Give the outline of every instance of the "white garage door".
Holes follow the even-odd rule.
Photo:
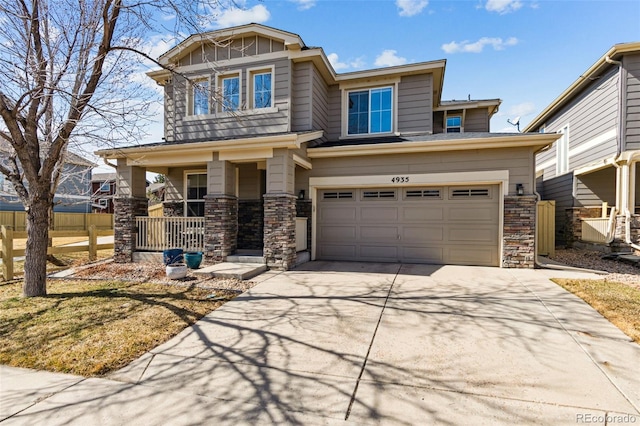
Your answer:
[[[317,236],[316,259],[337,260],[473,265],[499,266],[499,234],[499,187],[489,185],[485,186],[416,187],[405,188],[351,189],[319,190],[317,208]]]

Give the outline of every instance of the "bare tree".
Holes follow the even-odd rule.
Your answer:
[[[141,49],[145,35],[153,25],[153,17],[162,12],[175,15],[175,34],[184,28],[198,33],[223,6],[218,0],[130,2],[123,0],[6,0],[0,4],[0,121],[0,140],[10,145],[9,153],[0,154],[0,171],[11,185],[27,211],[27,240],[23,296],[46,295],[46,256],[51,207],[56,189],[62,177],[67,147],[79,148],[85,144],[97,147],[118,142],[130,143],[141,139],[145,122],[149,117],[151,101],[158,95],[143,82],[134,78],[131,70],[138,69],[142,60],[151,60]]]

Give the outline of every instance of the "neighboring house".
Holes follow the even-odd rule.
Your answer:
[[[91,212],[91,169],[96,166],[91,162],[71,152],[67,152],[64,166],[64,170],[54,198],[54,212],[87,213]],[[0,211],[23,211],[24,207],[16,194],[12,184],[8,181],[4,175],[0,174]],[[5,141],[0,141],[0,156],[8,155],[12,150],[11,146]]]
[[[561,137],[551,148],[536,155],[537,188],[543,199],[556,201],[556,239],[559,244],[572,245],[582,240],[602,243],[616,250],[628,250],[631,244],[637,244],[640,230],[636,209],[640,202],[640,169],[636,165],[640,157],[640,42],[615,45],[587,70],[568,88],[533,120],[524,131],[531,132],[558,133]],[[603,219],[603,202],[612,209],[607,211]]]
[[[149,205],[153,205],[161,203],[164,201],[164,191],[165,187],[164,182],[155,182],[148,185],[147,190],[147,196],[149,199]]]
[[[131,262],[135,251],[151,247],[150,229],[146,223],[145,171],[165,174],[164,214],[168,225],[189,222],[189,228],[169,232],[170,236],[203,235],[202,247],[208,261],[222,261],[241,250],[260,250],[268,266],[287,270],[296,263],[296,251],[308,249],[311,259],[533,267],[535,245],[535,154],[559,138],[549,134],[490,134],[489,123],[501,100],[441,101],[446,60],[441,60],[339,74],[335,72],[321,48],[307,46],[298,35],[256,24],[191,36],[158,59],[170,70],[152,71],[148,75],[165,89],[165,142],[155,144],[98,151],[98,156],[117,161],[116,230],[116,262]],[[157,238],[169,246],[181,244]]]
[[[113,197],[116,192],[116,173],[93,173],[91,181],[92,187],[92,207],[94,213],[114,213]]]

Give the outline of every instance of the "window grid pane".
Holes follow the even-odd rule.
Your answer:
[[[231,77],[229,78],[225,78],[222,80],[223,90],[223,101],[222,99],[223,107],[222,106],[223,111],[233,111],[238,110],[239,106],[239,93],[240,89],[239,84],[239,77]]]
[[[201,81],[194,84],[193,89],[193,114],[195,115],[208,114],[209,110],[209,81]]]
[[[254,75],[254,108],[264,108],[271,107],[271,73],[262,73]]]
[[[392,88],[383,88],[362,91],[350,92],[348,95],[348,119],[347,134],[363,134],[388,133],[392,131]]]

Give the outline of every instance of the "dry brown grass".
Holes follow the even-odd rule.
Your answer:
[[[101,376],[124,366],[154,347],[170,338],[235,295],[231,292],[216,293],[226,299],[214,301],[207,297],[213,291],[194,287],[144,283],[92,281],[54,281],[48,283],[48,295],[44,297],[21,298],[21,282],[0,285],[0,363],[14,366],[70,373],[86,376]]]
[[[72,267],[83,265],[89,263],[88,256],[89,256],[88,251],[82,251],[78,252],[61,254],[56,254],[55,257],[68,266],[58,266],[48,262],[47,265],[47,273],[63,270]],[[14,278],[18,279],[22,277],[24,273],[24,260],[14,262]],[[97,250],[97,260],[102,260],[107,259],[113,256],[113,249]]]
[[[565,279],[554,279],[554,282],[583,299],[601,314],[636,342],[640,344],[640,289],[625,284],[601,280]]]

